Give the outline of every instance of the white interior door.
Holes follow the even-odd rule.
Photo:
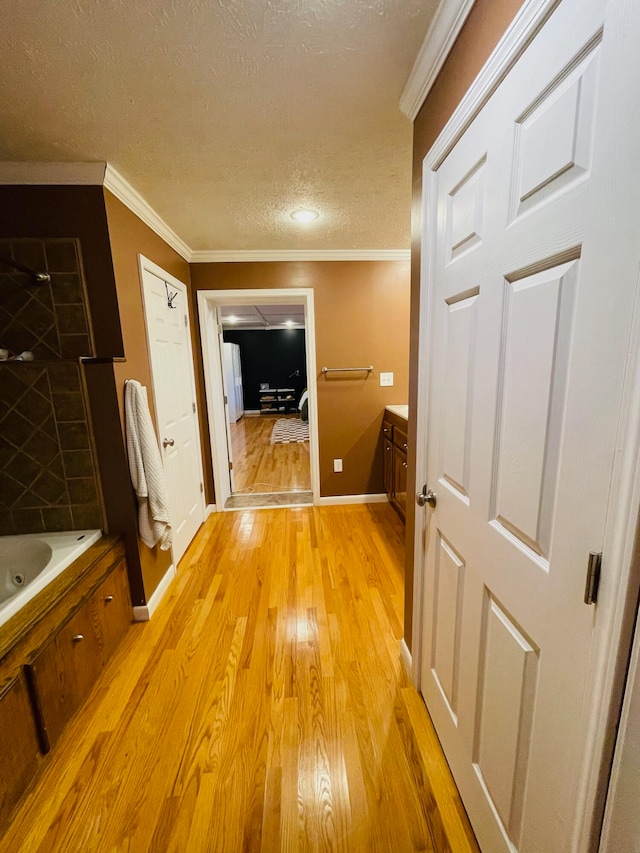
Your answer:
[[[147,260],[141,258],[141,269],[148,340],[152,371],[157,426],[166,477],[173,529],[173,558],[176,565],[204,520],[204,509],[202,487],[202,474],[191,345],[188,321],[187,294],[185,285],[152,266]],[[167,287],[173,296],[170,308]]]
[[[233,370],[235,391],[237,420],[244,415],[243,387],[240,349],[240,345],[234,344],[232,353],[233,363]]]
[[[216,307],[216,320],[217,338],[222,368],[222,381],[224,412],[224,424],[228,461],[228,474],[230,494],[235,492],[235,480],[233,468],[233,447],[231,435],[231,422],[236,420],[232,413],[235,409],[235,391],[233,375],[233,364],[231,352],[227,358],[227,347],[232,347],[224,342],[221,309]],[[228,370],[226,365],[228,357]]]
[[[587,849],[576,841],[590,703],[589,668],[597,652],[599,610],[583,601],[588,554],[603,551],[636,288],[638,203],[627,186],[638,165],[637,103],[625,102],[623,95],[640,76],[640,16],[632,3],[597,0],[564,0],[447,156],[424,174],[428,196],[424,248],[429,336],[421,351],[429,389],[419,413],[418,436],[426,436],[426,476],[438,504],[425,507],[421,672],[421,688],[481,846],[485,852],[560,853]]]
[[[234,368],[234,358],[236,345],[225,341],[222,346],[223,350],[223,382],[224,392],[227,399],[227,403],[229,414],[229,422],[236,423],[240,416],[237,405],[237,398]]]

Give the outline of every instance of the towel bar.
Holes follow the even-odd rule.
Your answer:
[[[334,372],[360,372],[364,371],[369,372],[373,371],[373,366],[368,366],[366,367],[358,367],[338,368],[334,368],[322,367],[321,372],[324,374]]]

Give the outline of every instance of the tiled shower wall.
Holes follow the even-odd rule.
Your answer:
[[[34,362],[0,362],[0,534],[22,533],[103,527],[103,516],[79,356],[92,356],[90,329],[77,240],[46,239],[42,240],[0,240],[0,258],[10,258],[33,269],[51,273],[51,285],[33,285],[27,275],[0,263],[0,346],[16,355],[25,350],[33,351]]]

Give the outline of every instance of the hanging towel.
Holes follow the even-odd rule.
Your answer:
[[[159,542],[161,550],[167,550],[171,547],[172,537],[168,500],[163,467],[158,444],[148,405],[147,389],[135,380],[128,380],[125,385],[125,431],[131,481],[137,497],[139,534],[144,543],[152,549]]]

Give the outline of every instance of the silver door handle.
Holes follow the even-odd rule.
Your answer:
[[[416,498],[417,503],[420,507],[424,507],[427,504],[435,508],[437,502],[437,498],[436,494],[425,485],[421,492],[417,493]]]
[[[175,439],[168,439],[164,438],[162,444],[163,444],[163,448],[165,448],[169,446],[173,447],[175,443]]]

